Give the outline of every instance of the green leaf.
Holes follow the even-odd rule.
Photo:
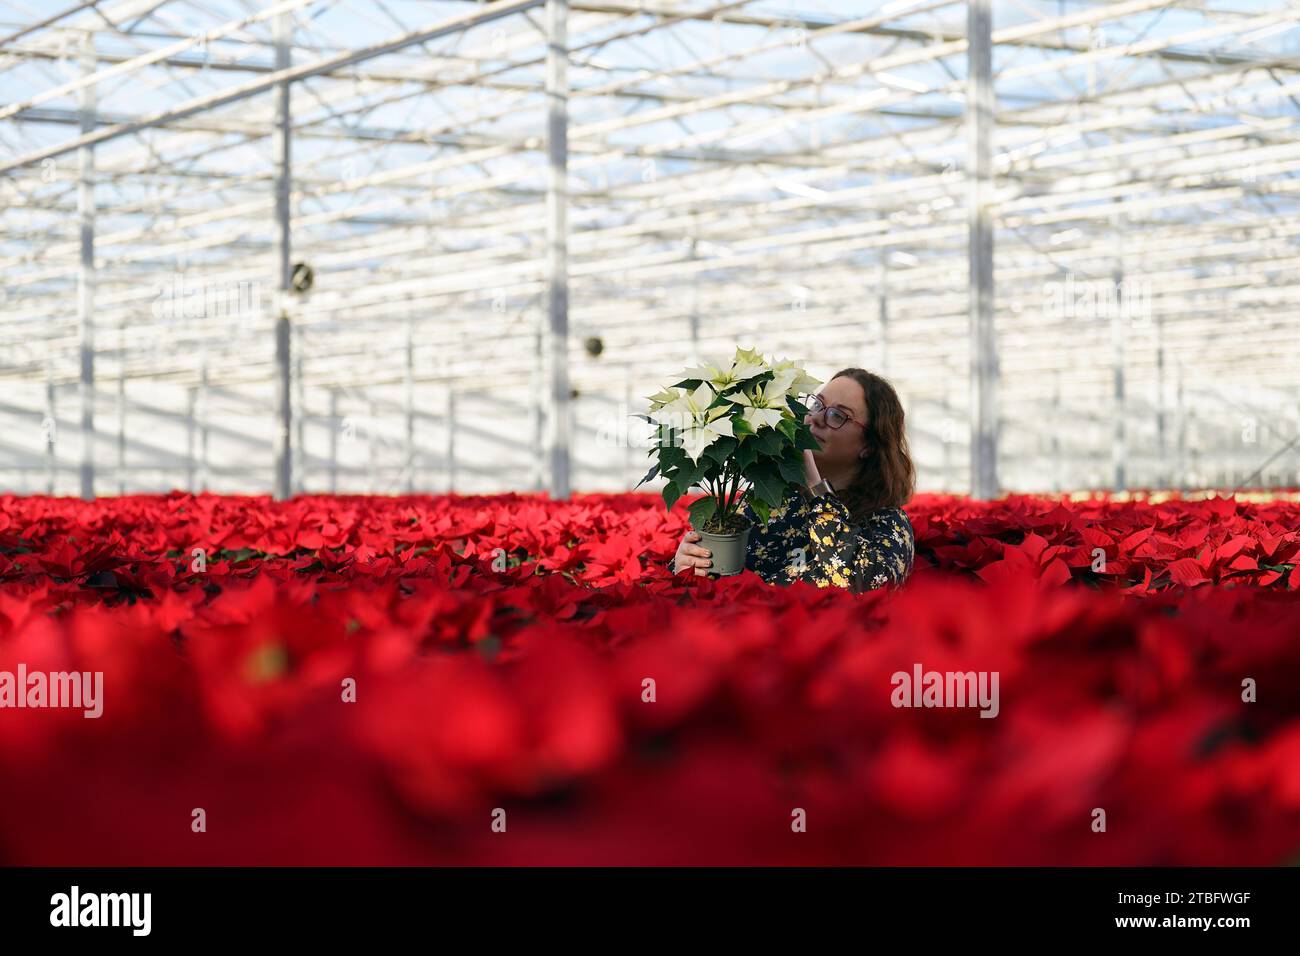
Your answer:
[[[781,435],[773,429],[768,428],[760,431],[754,440],[757,450],[762,453],[771,456],[780,455],[782,448]]]
[[[715,513],[717,506],[717,500],[711,495],[700,498],[689,507],[688,512],[692,527],[698,529],[702,528],[705,522]]]
[[[681,493],[674,482],[670,482],[664,486],[662,493],[666,506],[667,510],[671,511],[672,507],[681,496]]]
[[[806,479],[802,458],[796,461],[792,461],[787,458],[781,458],[778,463],[778,470],[782,477],[788,482],[795,484],[803,483]]]
[[[753,464],[757,458],[758,451],[754,442],[750,441],[741,441],[733,460],[734,468],[743,475]]]
[[[783,499],[786,485],[779,475],[772,473],[768,468],[760,468],[745,476],[753,483],[753,491],[757,499],[765,502],[772,507],[780,505]]]
[[[751,508],[762,524],[766,526],[770,517],[770,508],[764,501],[752,495],[750,495],[748,500]]]
[[[682,494],[686,494],[693,486],[700,484],[710,472],[710,466],[702,457],[700,463],[693,465],[683,465],[673,479]]]
[[[817,441],[813,436],[810,429],[805,425],[797,429],[795,437],[795,444],[797,449],[801,452],[804,450],[811,450],[816,451],[820,449]]]
[[[679,446],[669,444],[664,446],[660,450],[660,461],[666,470],[671,467],[679,466],[689,461],[689,457],[686,453],[684,449]]]
[[[660,465],[656,462],[647,473],[637,484],[634,488],[651,480],[659,474]]]
[[[783,418],[777,424],[776,428],[786,435],[786,437],[793,441],[795,438],[796,423],[791,419]]]
[[[736,439],[723,435],[707,447],[701,455],[702,459],[707,458],[719,464],[724,463],[735,452],[738,443]]]
[[[738,439],[756,434],[752,426],[743,417],[733,418],[733,431]]]

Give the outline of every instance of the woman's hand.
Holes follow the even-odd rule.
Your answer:
[[[822,480],[821,479],[811,449],[804,449],[804,468],[806,481],[806,485],[810,488]]]
[[[696,531],[688,529],[681,542],[674,558],[673,569],[674,574],[687,567],[694,567],[696,576],[707,576],[706,569],[711,566],[711,551],[691,542],[700,540],[700,535]]]

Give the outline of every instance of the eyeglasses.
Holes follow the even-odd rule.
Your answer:
[[[835,406],[826,406],[818,395],[805,395],[803,401],[808,410],[810,415],[815,416],[819,413],[825,412],[824,420],[829,428],[838,429],[848,422],[859,422],[848,413]]]

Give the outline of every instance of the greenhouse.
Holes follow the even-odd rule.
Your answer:
[[[666,374],[739,343],[805,360],[820,378],[851,365],[874,368],[894,382],[909,411],[909,436],[927,489],[959,491],[1295,486],[1297,348],[1291,273],[1296,257],[1296,11],[1260,3],[975,2],[988,14],[968,50],[965,3],[576,2],[122,2],[4,16],[1,367],[5,391],[0,483],[17,491],[88,495],[152,490],[454,492],[628,488],[645,470],[627,422]]]
[[[737,885],[754,925],[858,923],[1050,941],[1103,928],[1288,926],[1300,840],[1300,0],[0,0],[0,883],[5,926],[75,927],[77,898],[121,905],[96,930],[214,943],[232,931],[342,946],[343,930],[428,932],[434,920],[542,934],[562,905],[608,916],[642,904],[652,933],[719,922],[718,884]],[[662,899],[634,891],[611,868],[665,869]],[[538,884],[477,882],[468,869],[537,869]]]

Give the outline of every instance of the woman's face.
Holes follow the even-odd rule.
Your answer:
[[[864,392],[856,380],[849,376],[842,376],[833,379],[823,385],[816,393],[827,408],[837,407],[852,419],[837,429],[832,429],[825,419],[825,412],[804,417],[820,447],[812,453],[819,468],[855,466],[866,444],[866,435],[862,426],[867,420]]]

